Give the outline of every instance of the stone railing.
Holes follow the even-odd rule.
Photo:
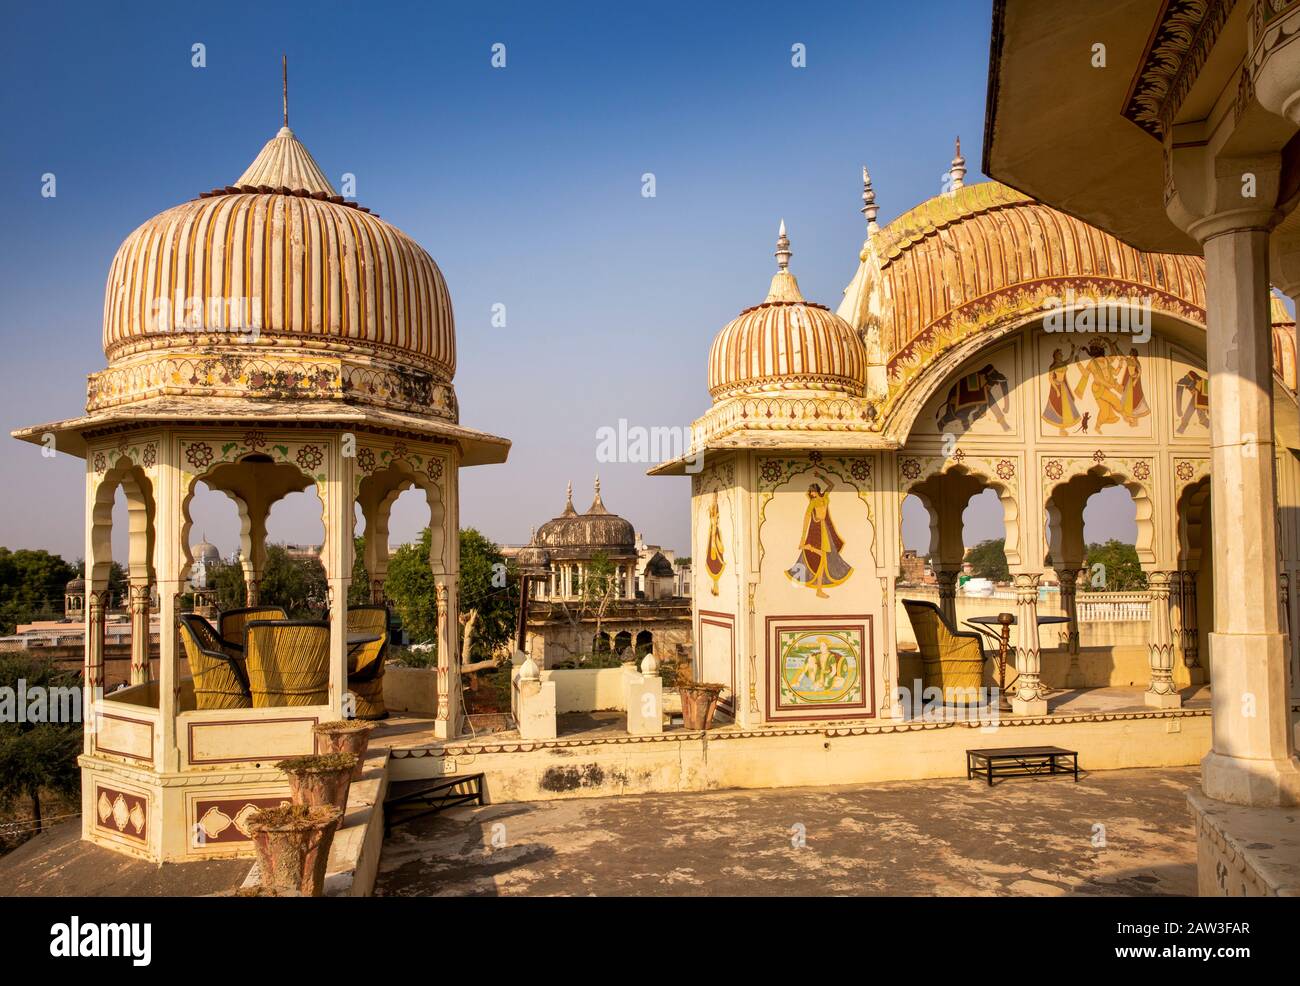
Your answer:
[[[1077,608],[1079,623],[1114,622],[1146,622],[1149,618],[1149,593],[1145,591],[1133,592],[1082,592],[1077,595]]]

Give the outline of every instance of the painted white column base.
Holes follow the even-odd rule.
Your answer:
[[[1048,705],[1046,699],[1040,698],[1029,700],[1022,699],[1017,695],[1013,695],[1011,699],[1012,713],[1019,716],[1045,716],[1048,711]]]
[[[627,732],[631,735],[649,735],[662,733],[664,713],[662,678],[657,675],[645,675],[637,674],[629,679],[627,691]]]
[[[1163,693],[1147,690],[1144,694],[1144,704],[1149,707],[1165,709],[1180,708],[1182,704],[1182,698],[1178,691]]]
[[[527,740],[555,739],[557,735],[556,714],[556,686],[554,681],[537,682],[533,681],[521,681],[518,686],[517,711],[517,719],[520,737]]]

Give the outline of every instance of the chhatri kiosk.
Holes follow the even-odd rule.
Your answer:
[[[101,689],[114,498],[120,488],[126,499],[134,650],[131,688],[96,696],[81,759],[84,839],[157,862],[248,852],[247,816],[257,808],[281,803],[289,789],[275,762],[313,750],[313,724],[340,718],[348,706],[346,613],[358,506],[366,523],[366,565],[373,602],[383,602],[390,508],[403,489],[419,488],[428,502],[438,606],[437,736],[457,736],[460,722],[457,598],[459,468],[505,461],[509,442],[460,426],[454,386],[455,334],[450,294],[438,266],[418,244],[365,208],[340,197],[286,123],[238,179],[151,218],[126,238],[109,268],[102,333],[108,368],[90,375],[84,416],[16,431],[15,436],[86,460],[86,686]],[[279,707],[206,708],[177,639],[178,603],[192,565],[190,502],[200,481],[234,499],[241,521],[241,556],[249,605],[256,605],[270,508],[291,491],[315,490],[321,502],[330,609],[329,685],[325,701]],[[151,588],[159,599],[160,656],[151,667],[147,631]]]
[[[997,182],[967,184],[959,143],[945,191],[881,227],[873,185],[863,171],[867,238],[837,311],[805,299],[795,278],[783,221],[768,295],[721,329],[709,350],[707,368],[712,407],[693,425],[691,449],[651,474],[691,475],[696,675],[727,686],[721,700],[742,728],[844,724],[873,728],[913,716],[896,694],[925,676],[914,652],[898,647],[910,634],[899,588],[902,501],[914,494],[928,510],[941,613],[956,626],[955,596],[963,559],[962,514],[974,494],[992,489],[1001,505],[1015,599],[989,604],[1016,613],[1009,725],[1070,720],[1060,701],[1083,689],[1142,683],[1125,715],[1177,714],[1188,700],[1205,714],[1203,686],[1217,675],[1206,634],[1216,617],[1210,502],[1211,428],[1216,393],[1206,385],[1206,263],[1196,256],[1147,252]],[[1135,501],[1137,555],[1148,578],[1148,634],[1137,663],[1121,666],[1115,652],[1081,649],[1076,594],[1084,564],[1083,509],[1091,495],[1108,486],[1122,486]],[[1275,301],[1270,380],[1279,424],[1276,436],[1260,435],[1260,452],[1276,470],[1279,503],[1300,504],[1294,322]],[[1283,512],[1278,546],[1282,579],[1251,590],[1279,599],[1290,616],[1300,561],[1300,528],[1293,508]],[[1059,640],[1038,627],[1038,608],[1051,575],[1068,623]],[[1297,642],[1290,640],[1286,656],[1294,675]],[[1022,745],[1024,731],[996,745]],[[1131,735],[1119,745],[1151,743]]]

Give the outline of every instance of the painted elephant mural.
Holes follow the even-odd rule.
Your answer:
[[[1007,377],[990,363],[979,370],[961,377],[950,389],[945,400],[940,404],[937,414],[937,427],[941,432],[954,422],[960,422],[963,430],[967,430],[987,413],[991,413],[1004,432],[1012,429],[1005,416],[1009,411],[1009,387]],[[1001,401],[998,400],[997,391],[1001,391]]]

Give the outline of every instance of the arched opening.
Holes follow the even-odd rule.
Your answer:
[[[624,630],[616,634],[614,640],[614,651],[621,656],[626,651],[633,646],[633,638],[630,631]]]
[[[1175,643],[1178,649],[1182,672],[1176,667],[1175,681],[1180,683],[1184,674],[1189,684],[1198,685],[1208,683],[1211,669],[1208,636],[1214,625],[1213,554],[1211,547],[1213,543],[1210,490],[1210,480],[1207,476],[1187,486],[1180,494],[1177,503],[1179,546],[1178,624],[1175,628]],[[1299,587],[1291,585],[1288,592],[1295,593]]]
[[[647,630],[642,630],[636,634],[635,654],[638,659],[652,652],[653,648],[653,635],[651,631]]]

